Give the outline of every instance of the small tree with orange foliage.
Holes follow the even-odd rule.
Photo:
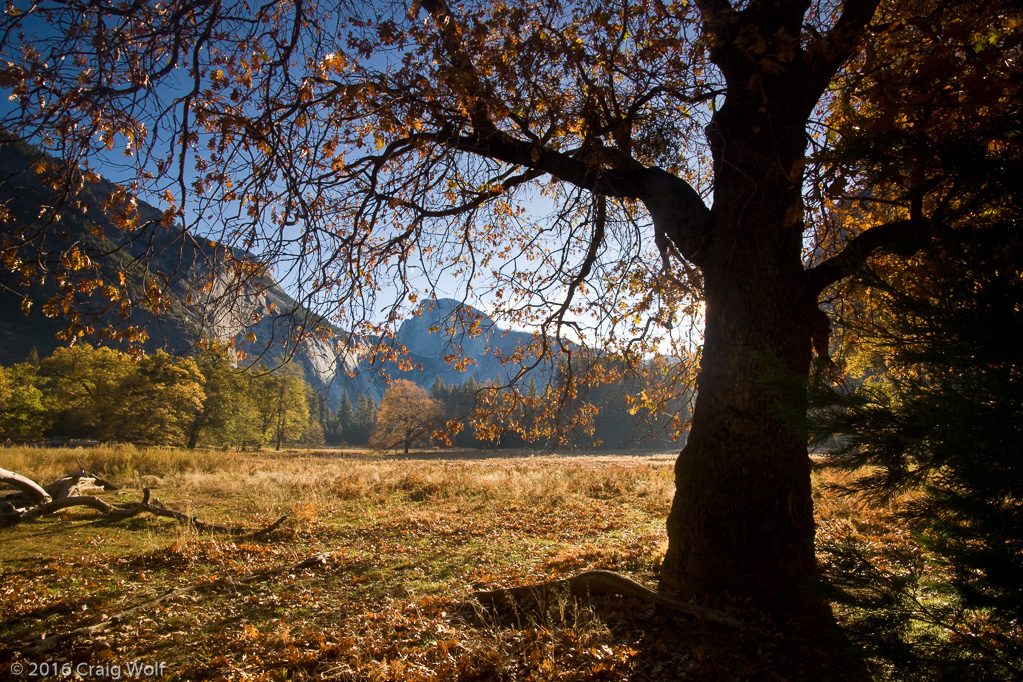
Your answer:
[[[441,411],[440,404],[428,396],[426,390],[407,380],[399,379],[391,382],[380,404],[376,424],[370,439],[370,445],[375,448],[392,449],[402,446],[404,453],[408,454],[410,447],[415,444],[428,442],[432,431],[439,426]]]

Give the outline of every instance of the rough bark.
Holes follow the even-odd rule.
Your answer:
[[[782,412],[800,413],[805,395],[776,395],[764,380],[772,358],[797,378],[806,376],[810,360],[809,313],[794,291],[792,299],[770,294],[755,282],[741,283],[708,276],[705,347],[691,434],[676,464],[676,492],[668,522],[669,548],[662,569],[663,586],[684,596],[742,596],[770,609],[799,608],[806,603],[805,586],[816,574],[810,471],[805,438],[783,418]]]
[[[805,125],[812,106],[796,79],[785,85],[755,76],[729,90],[729,97],[706,131],[715,157],[715,188],[710,231],[696,257],[704,277],[706,314],[704,344],[691,432],[676,465],[676,492],[668,522],[669,549],[662,567],[662,586],[686,598],[740,596],[770,610],[804,610],[810,600],[803,590],[816,574],[810,471],[805,438],[783,415],[805,413],[805,390],[799,389],[809,373],[816,294],[809,290],[802,262],[802,161],[806,143]],[[765,381],[770,366],[790,374],[796,388],[779,396]],[[728,64],[741,73],[744,67]]]

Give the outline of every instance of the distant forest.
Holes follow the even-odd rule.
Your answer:
[[[248,448],[294,446],[379,446],[373,435],[393,428],[393,412],[382,413],[371,396],[344,393],[336,412],[306,381],[299,366],[239,368],[224,354],[208,350],[191,357],[175,357],[161,351],[137,359],[109,348],[80,344],[58,350],[42,359],[35,350],[22,362],[0,368],[0,442],[56,442],[83,440],[191,447],[203,446]],[[492,380],[482,383],[470,377],[463,385],[448,385],[438,376],[411,418],[423,421],[415,444],[495,449],[531,446],[588,448],[601,445],[622,448],[675,443],[670,433],[686,415],[687,399],[651,408],[634,399],[643,389],[626,378],[597,386],[581,387],[570,399],[531,378],[524,387],[510,388]],[[563,381],[563,367],[553,381]]]

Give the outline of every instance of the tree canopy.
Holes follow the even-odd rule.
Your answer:
[[[409,448],[417,444],[428,443],[434,430],[440,427],[441,406],[427,394],[426,390],[407,380],[398,379],[390,384],[381,401],[377,415],[377,420],[369,441],[372,446],[385,449],[402,448],[405,454],[409,453]]]
[[[196,447],[200,445],[247,447],[271,444],[293,443],[316,433],[307,403],[309,388],[295,365],[273,372],[234,367],[226,355],[207,350],[196,358],[173,357],[161,350],[140,358],[83,343],[69,348],[60,348],[35,366],[28,362],[0,368],[0,439],[18,442],[38,442],[43,439],[87,439],[142,444]]]

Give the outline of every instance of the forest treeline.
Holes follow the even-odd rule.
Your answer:
[[[392,382],[379,405],[365,393],[352,398],[345,390],[336,411],[308,384],[298,365],[239,367],[226,355],[210,350],[191,357],[175,357],[161,351],[138,359],[106,347],[77,344],[40,359],[34,350],[23,362],[0,368],[0,441],[37,442],[48,440],[81,439],[154,445],[236,447],[247,448],[292,445],[372,446],[381,449],[434,445],[485,448],[566,445],[582,447],[604,444],[624,447],[656,441],[669,442],[671,418],[684,410],[685,400],[658,410],[634,407],[634,397],[642,389],[627,382],[579,389],[568,402],[548,385],[541,392],[533,378],[523,390],[503,387],[496,381],[480,382],[471,377],[462,385],[447,385],[438,376],[429,392],[401,378]],[[563,369],[555,377],[555,382],[565,382]]]
[[[496,379],[481,382],[470,376],[463,384],[447,384],[438,375],[428,391],[402,379],[392,381],[378,408],[369,397],[362,395],[354,403],[346,391],[336,412],[322,411],[320,419],[327,445],[369,445],[385,449],[429,444],[482,449],[567,446],[584,448],[598,446],[629,448],[657,444],[682,446],[672,431],[687,415],[688,397],[683,395],[656,406],[640,405],[636,397],[644,393],[638,376],[620,376],[615,382],[599,385],[576,385],[569,399],[561,389],[566,380],[566,368],[558,367],[552,383],[541,388],[532,376],[523,386],[511,387]]]
[[[90,439],[153,445],[197,446],[202,445],[251,447],[317,439],[316,424],[310,420],[310,391],[298,368],[287,366],[273,372],[262,369],[239,370],[224,355],[209,351],[193,357],[175,357],[161,351],[137,359],[109,348],[81,344],[56,350],[51,356],[40,359],[34,351],[24,362],[0,369],[0,439],[22,442],[51,438]]]

